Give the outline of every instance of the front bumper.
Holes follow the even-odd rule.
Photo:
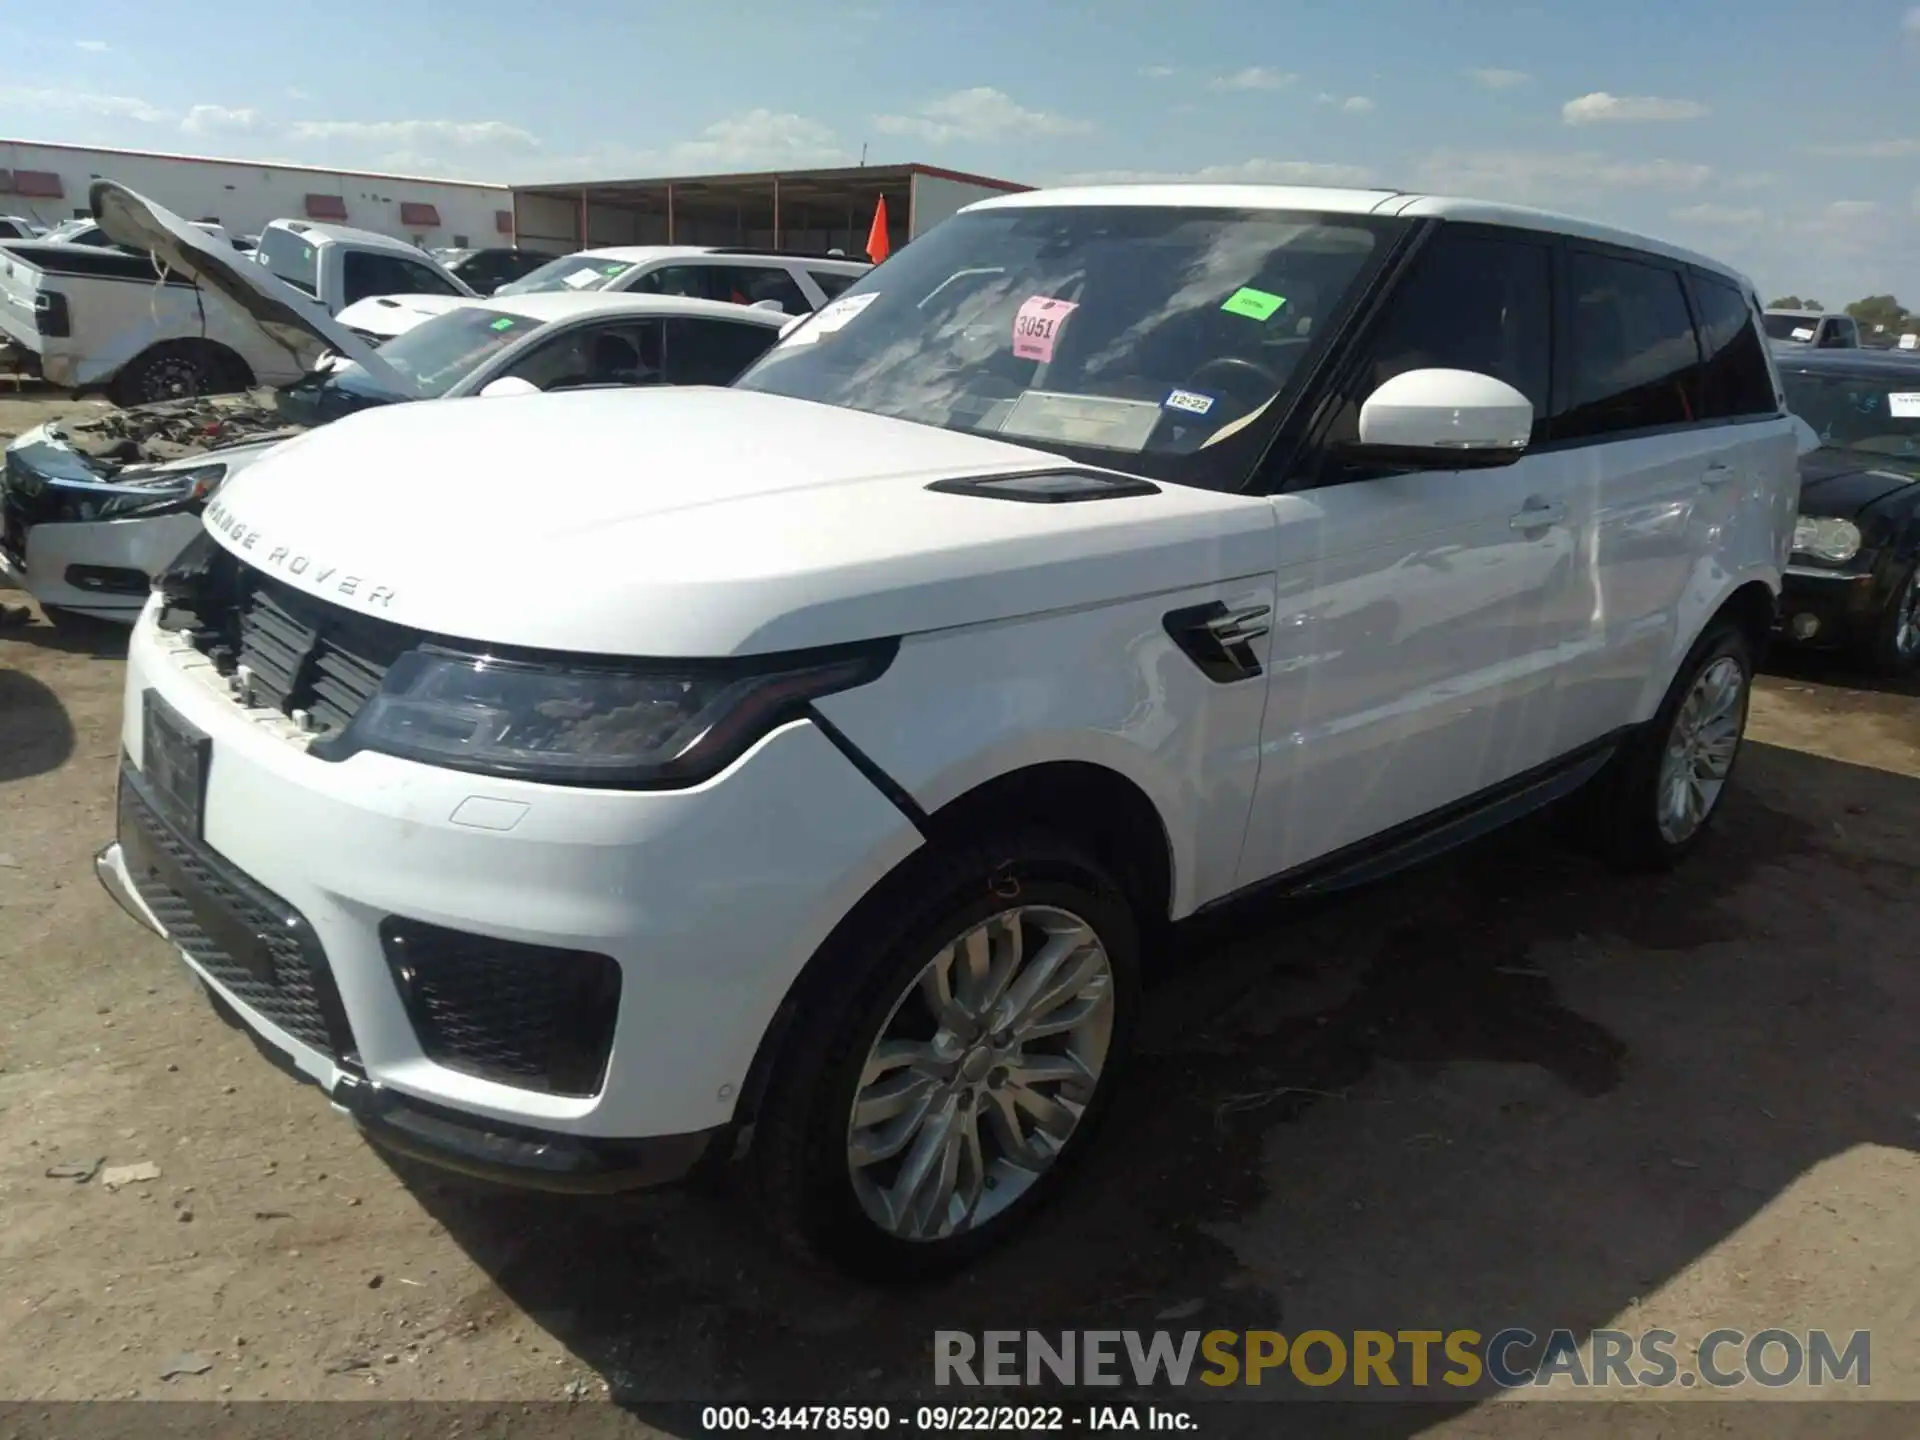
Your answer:
[[[144,616],[129,648],[124,748],[136,800],[143,781],[143,696],[150,689],[209,740],[202,832],[183,861],[207,870],[198,883],[229,891],[222,931],[192,907],[168,909],[180,877],[142,880],[123,805],[121,843],[101,855],[101,878],[131,914],[174,941],[191,967],[264,1043],[321,1087],[378,1142],[462,1170],[549,1188],[627,1188],[690,1166],[732,1125],[762,1040],[801,967],[859,897],[920,842],[911,825],[819,731],[803,720],[776,730],[722,776],[686,792],[609,792],[488,780],[366,752],[336,763],[308,756],[300,733],[278,712],[240,708],[207,660]],[[510,943],[611,957],[621,972],[609,1055],[594,1094],[554,1093],[460,1069],[429,1053],[382,934],[395,919]],[[268,970],[305,967],[313,982],[291,999],[255,989],[238,957],[252,943],[275,948]]]
[[[1871,635],[1886,600],[1876,569],[1870,563],[1867,569],[1825,569],[1797,564],[1787,567],[1777,614],[1776,637],[1788,643],[1815,649],[1846,648]]]

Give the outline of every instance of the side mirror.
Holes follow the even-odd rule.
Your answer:
[[[505,396],[518,396],[542,393],[539,387],[519,376],[503,376],[489,383],[478,392],[479,397],[494,398]]]
[[[784,306],[780,301],[773,299],[767,299],[754,302],[750,308],[770,311],[785,314]]]
[[[1530,439],[1535,417],[1531,401],[1507,382],[1477,372],[1436,368],[1413,370],[1394,377],[1377,388],[1361,406],[1355,458],[1428,469],[1486,468],[1510,464],[1521,458]]]

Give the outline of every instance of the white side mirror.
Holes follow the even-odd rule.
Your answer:
[[[523,378],[516,376],[503,376],[489,383],[478,392],[479,397],[495,398],[505,396],[518,396],[542,393],[538,386]]]
[[[1525,452],[1535,419],[1531,400],[1505,381],[1477,372],[1435,368],[1409,371],[1384,382],[1363,403],[1359,419],[1359,447],[1379,453],[1382,460],[1399,460],[1441,469],[1512,464]]]
[[[785,313],[783,304],[774,298],[753,302],[750,308],[765,310],[769,310],[776,313]]]

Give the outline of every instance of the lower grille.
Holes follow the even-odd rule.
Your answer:
[[[129,767],[123,766],[118,801],[118,836],[131,884],[174,942],[218,981],[239,1003],[300,1042],[336,1060],[353,1053],[350,1031],[324,953],[306,920],[286,902],[256,884],[206,848],[189,840],[162,818],[144,792],[142,779]]]
[[[621,979],[618,963],[605,955],[510,942],[389,916],[379,928],[384,951],[422,1049],[435,1063],[505,1084],[571,1096],[591,1096],[601,1088],[616,1025]]]

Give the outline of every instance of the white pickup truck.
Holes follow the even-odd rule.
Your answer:
[[[51,383],[76,390],[105,390],[118,404],[131,405],[288,382],[304,373],[295,352],[217,291],[156,266],[136,225],[100,206],[101,188],[96,184],[93,210],[111,246],[15,241],[0,247],[0,345],[12,344]],[[371,296],[395,293],[471,296],[473,292],[424,251],[388,236],[342,227],[279,219],[267,227],[253,256],[236,255],[237,263],[261,263],[330,314]]]

